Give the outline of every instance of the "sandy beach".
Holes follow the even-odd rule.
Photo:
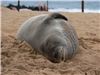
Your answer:
[[[80,48],[78,52],[75,57],[65,62],[57,63],[53,63],[51,62],[41,55],[34,50],[33,51],[30,47],[23,43],[21,46],[16,39],[16,33],[18,29],[24,21],[25,21],[31,17],[34,16],[41,14],[48,13],[48,12],[41,11],[43,12],[31,11],[21,11],[19,12],[15,10],[11,10],[3,7],[1,9],[2,14],[1,17],[1,33],[2,31],[1,46],[2,50],[1,51],[1,71],[2,75],[100,75],[100,14],[96,13],[60,13],[66,16],[69,20],[69,21],[76,30],[76,32],[77,32],[80,45]]]

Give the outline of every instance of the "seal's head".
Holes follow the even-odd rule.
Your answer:
[[[55,38],[51,37],[53,38],[49,38],[46,42],[46,43],[41,46],[41,49],[43,53],[42,54],[47,57],[47,60],[48,58],[51,62],[58,63],[62,61],[66,61],[68,56],[66,45],[64,43],[61,39]]]
[[[67,53],[66,55],[66,50],[63,46],[59,46],[51,50],[51,52],[48,57],[49,60],[55,63],[58,63],[62,61],[66,61],[66,57]]]

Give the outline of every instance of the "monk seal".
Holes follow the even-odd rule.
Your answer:
[[[55,63],[58,63],[62,61],[66,61],[67,59],[71,58],[76,54],[79,44],[78,42],[78,38],[74,28],[69,24],[71,23],[69,23],[67,18],[61,14],[57,13],[54,13],[50,14],[44,14],[32,17],[22,24],[17,33],[17,39],[22,40],[20,41],[25,41],[33,48],[37,49],[38,51],[39,52],[44,56],[51,61]]]

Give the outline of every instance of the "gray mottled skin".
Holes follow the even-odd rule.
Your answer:
[[[17,33],[17,38],[22,41],[26,41],[31,47],[37,49],[38,51],[39,52],[51,61],[54,62],[58,62],[65,61],[73,56],[77,51],[79,45],[78,42],[78,38],[75,31],[71,25],[69,24],[68,19],[64,16],[60,14],[56,13],[52,13],[54,14],[45,14],[33,17],[26,21],[19,29]]]

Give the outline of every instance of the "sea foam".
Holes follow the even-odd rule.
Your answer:
[[[81,12],[83,10],[79,9],[71,9],[61,8],[58,8],[54,9],[49,9],[49,12]],[[88,9],[84,9],[84,12],[87,13],[100,13],[100,10],[96,10]]]

